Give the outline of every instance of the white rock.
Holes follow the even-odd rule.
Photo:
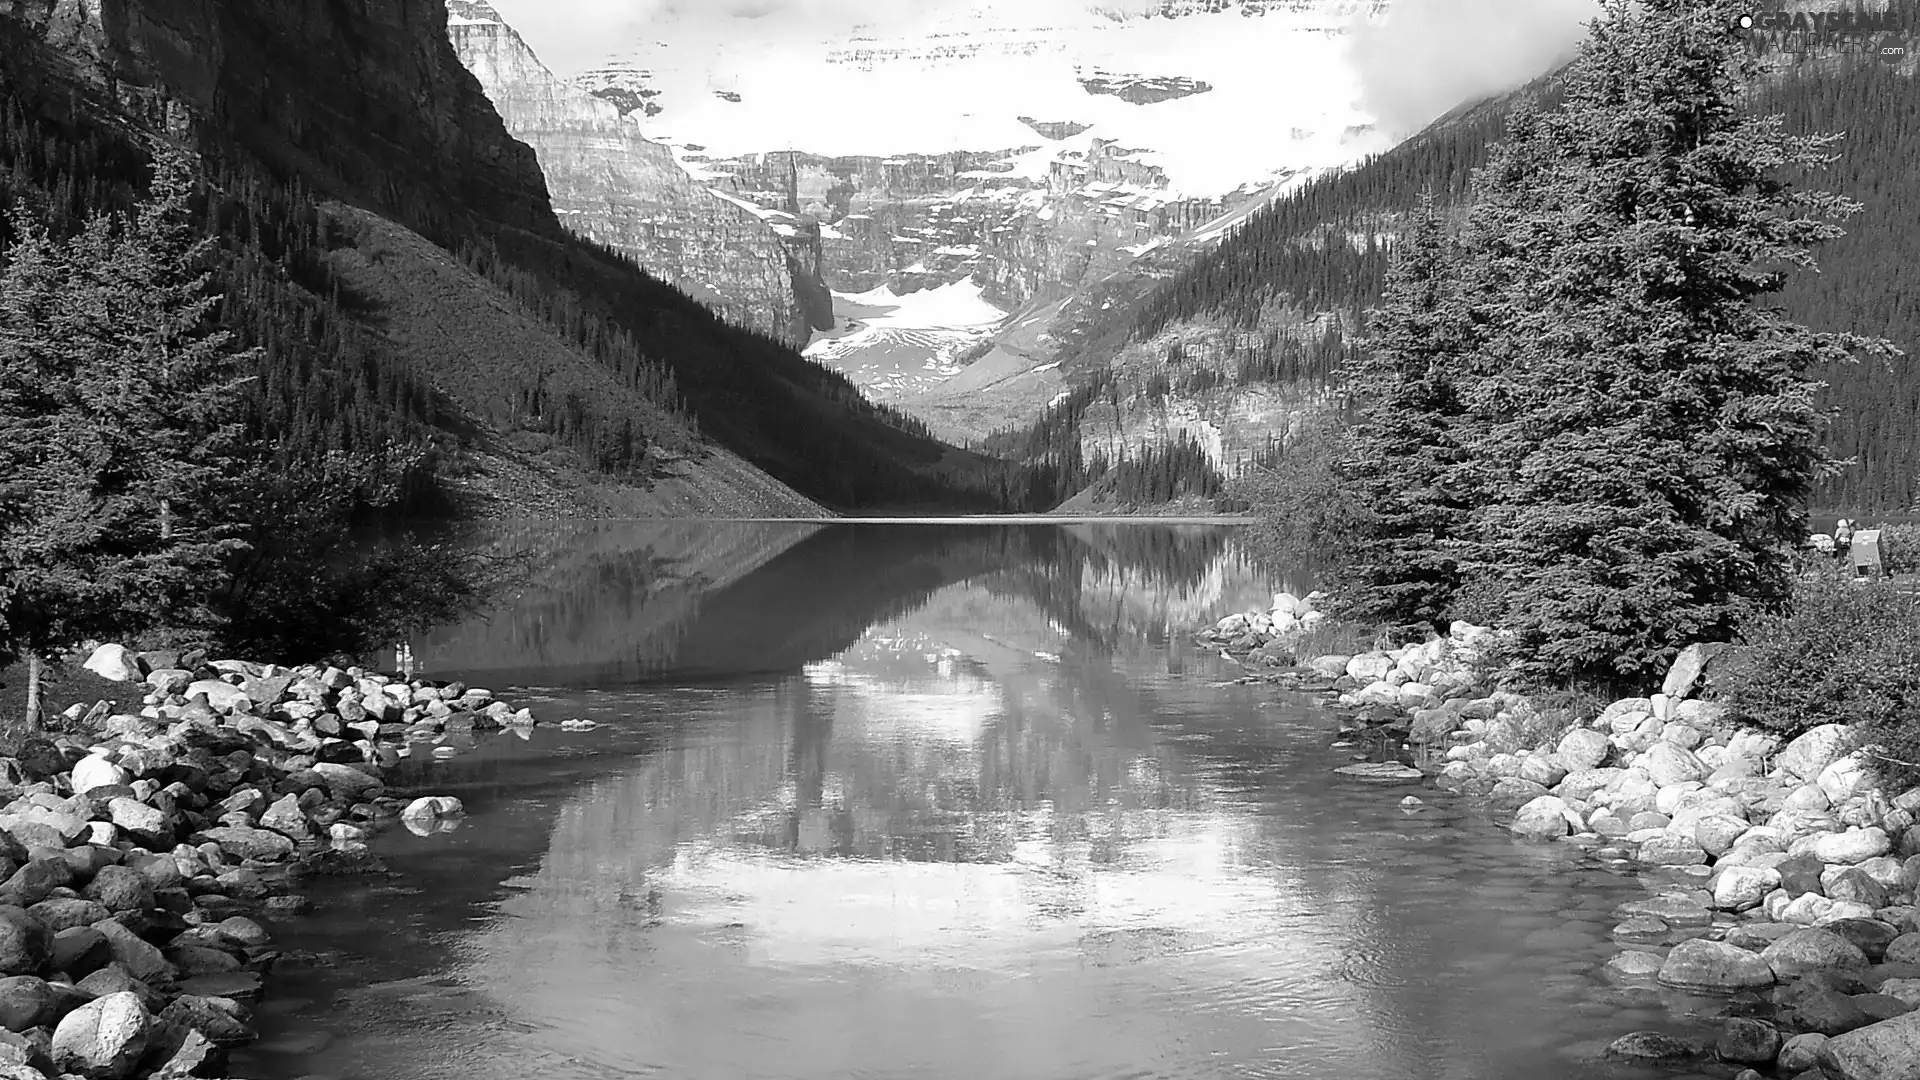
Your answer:
[[[1877,826],[1824,835],[1817,838],[1812,845],[1813,854],[1827,864],[1856,864],[1888,853],[1891,849],[1891,840],[1884,831]]]
[[[148,1047],[152,1019],[137,994],[131,991],[121,991],[102,996],[70,1012],[59,1022],[51,1041],[51,1057],[59,1068],[80,1073],[94,1080],[113,1080],[130,1075]]]
[[[104,753],[93,753],[76,763],[71,774],[73,790],[77,793],[85,793],[96,788],[124,784],[130,780],[126,770],[113,763]]]
[[[94,650],[84,664],[84,668],[105,679],[118,682],[139,682],[145,679],[137,657],[123,646],[116,644],[103,644]]]
[[[1691,751],[1662,740],[1651,746],[1637,763],[1657,782],[1664,788],[1670,785],[1703,780],[1709,771]]]
[[[1393,670],[1396,662],[1383,653],[1373,652],[1351,657],[1347,664],[1347,674],[1362,684],[1374,683],[1384,679],[1389,672]]]
[[[1796,738],[1780,751],[1775,766],[1798,780],[1811,780],[1818,776],[1826,767],[1846,753],[1852,738],[1850,731],[1842,724],[1826,724],[1813,728]]]
[[[185,690],[183,695],[190,700],[204,693],[210,707],[219,712],[249,711],[253,705],[240,688],[219,679],[204,679],[193,682]]]
[[[1779,885],[1781,879],[1777,870],[1735,865],[1721,870],[1713,887],[1714,907],[1728,911],[1742,911],[1759,906],[1766,895]]]
[[[1851,754],[1832,762],[1820,772],[1815,782],[1832,804],[1839,804],[1871,787],[1873,779],[1868,767],[1860,754]]]

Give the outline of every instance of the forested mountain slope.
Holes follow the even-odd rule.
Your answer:
[[[991,439],[989,447],[1051,464],[1064,492],[1091,479],[1088,462],[1106,445],[1128,404],[1171,394],[1194,400],[1214,395],[1279,437],[1307,410],[1330,404],[1336,391],[1334,375],[1381,284],[1401,217],[1427,189],[1454,203],[1515,103],[1525,97],[1554,105],[1557,84],[1550,76],[1502,98],[1456,110],[1416,137],[1345,172],[1317,180],[1268,207],[1175,275],[1156,282],[1115,282],[1108,320],[1085,322],[1063,340],[1058,356],[1076,386],[1035,425]],[[1910,269],[1920,258],[1920,187],[1909,179],[1913,162],[1920,161],[1920,116],[1914,112],[1914,72],[1858,57],[1823,57],[1775,67],[1754,96],[1756,110],[1783,113],[1792,129],[1844,132],[1832,169],[1802,183],[1840,192],[1864,203],[1864,211],[1844,224],[1847,235],[1817,251],[1822,273],[1798,275],[1778,302],[1810,326],[1885,336],[1910,355],[1920,353],[1920,309],[1911,300]],[[1906,508],[1920,493],[1920,364],[1906,359],[1845,365],[1822,373],[1835,417],[1829,440],[1838,455],[1858,462],[1819,492],[1819,502],[1860,511]],[[1260,445],[1244,432],[1239,447],[1215,445],[1211,463],[1224,472],[1260,456]]]
[[[512,138],[450,46],[442,0],[377,0],[349,6],[318,0],[106,0],[98,6],[17,0],[0,5],[0,197],[61,223],[128,204],[145,182],[147,147],[158,132],[201,150],[212,185],[204,220],[225,245],[223,321],[263,352],[249,422],[290,459],[331,449],[436,448],[415,476],[415,510],[488,446],[534,463],[530,477],[569,469],[644,486],[724,446],[804,494],[838,507],[920,500],[947,506],[987,506],[982,460],[931,440],[911,422],[866,403],[849,383],[774,341],[728,327],[696,301],[560,227],[532,152]],[[532,351],[474,340],[460,347],[367,287],[366,266],[405,267],[416,255],[400,233],[425,238],[496,304],[537,325],[554,347]],[[372,227],[334,204],[373,214],[402,233]]]

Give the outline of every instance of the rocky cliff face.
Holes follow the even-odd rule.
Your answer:
[[[443,45],[448,14],[440,0],[146,0],[0,0],[0,13],[62,57],[64,73],[118,99],[119,106],[148,120],[203,124],[280,171],[301,175],[311,186],[391,214],[432,235],[454,215],[546,233],[558,230],[533,152],[510,137],[477,83]]]
[[[821,242],[818,226],[801,227],[793,219],[768,221],[752,206],[714,193],[683,169],[667,147],[644,138],[620,105],[556,77],[484,0],[447,0],[450,35],[460,61],[476,76],[514,136],[534,147],[558,216],[574,232],[616,250],[719,311],[727,320],[801,347],[815,328],[831,325],[830,297],[821,281]]]

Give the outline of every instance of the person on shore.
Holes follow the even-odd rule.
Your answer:
[[[1840,519],[1837,524],[1834,536],[1835,561],[1844,564],[1849,555],[1851,542],[1854,531],[1850,522],[1846,519]]]

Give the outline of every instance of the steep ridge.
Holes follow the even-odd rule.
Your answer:
[[[622,254],[720,312],[729,321],[801,348],[814,328],[830,325],[831,314],[819,273],[819,231],[785,239],[749,208],[698,185],[665,146],[646,139],[614,104],[554,76],[506,21],[485,0],[448,0],[450,36],[462,64],[476,76],[513,135],[535,149],[558,216],[574,232]]]
[[[15,120],[0,168],[6,190],[70,215],[119,206],[145,181],[142,142],[155,130],[198,142],[219,185],[217,225],[234,254],[229,322],[283,366],[264,372],[257,424],[265,438],[323,448],[432,440],[441,460],[499,446],[539,459],[525,477],[605,473],[643,486],[711,453],[710,438],[748,461],[721,471],[738,479],[762,469],[779,479],[754,481],[763,492],[791,485],[834,505],[929,503],[952,509],[989,499],[975,476],[986,463],[929,439],[906,420],[868,404],[851,385],[770,338],[729,327],[706,307],[611,251],[568,233],[553,212],[535,153],[514,139],[450,43],[444,0],[381,0],[351,5],[325,0],[102,0],[7,0],[0,4],[0,92]],[[323,197],[375,214],[440,249],[495,291],[497,303],[541,324],[565,346],[538,367],[494,347],[481,357],[415,349],[382,325],[380,306],[334,288],[334,254],[362,241],[320,206]],[[367,258],[406,258],[374,247]]]

